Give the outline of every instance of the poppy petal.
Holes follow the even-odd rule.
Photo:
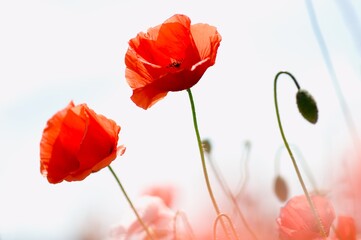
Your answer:
[[[133,91],[133,95],[131,97],[132,101],[138,106],[144,109],[147,109],[166,96],[168,92],[162,92],[158,89],[157,89],[152,85],[148,85],[144,87],[136,89]]]

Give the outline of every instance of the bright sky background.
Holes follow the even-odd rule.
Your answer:
[[[301,86],[309,91],[317,101],[320,113],[319,123],[314,126],[301,119],[295,104],[296,89],[286,76],[280,79],[278,88],[281,114],[287,138],[301,150],[315,174],[319,184],[327,188],[330,181],[326,176],[335,169],[331,166],[350,146],[350,139],[335,91],[308,18],[305,1],[267,0],[221,1],[117,0],[0,0],[0,151],[0,240],[76,240],[79,233],[92,217],[110,224],[118,222],[128,210],[128,205],[107,168],[79,182],[50,185],[39,172],[39,143],[47,120],[72,100],[76,103],[87,103],[89,107],[115,121],[122,127],[119,143],[128,146],[125,155],[116,159],[112,165],[133,200],[147,186],[160,183],[173,183],[179,187],[181,196],[179,206],[189,212],[189,219],[198,214],[195,210],[211,204],[206,191],[192,121],[187,92],[169,93],[167,97],[146,111],[139,108],[129,99],[131,91],[124,78],[124,55],[127,49],[127,42],[139,32],[159,24],[176,13],[187,14],[195,24],[201,22],[216,26],[223,39],[219,48],[216,64],[208,70],[198,84],[192,89],[197,111],[201,135],[213,142],[214,156],[231,186],[235,186],[240,179],[242,148],[245,141],[251,141],[249,181],[263,194],[272,196],[272,183],[274,176],[274,157],[282,143],[277,124],[273,101],[273,77],[281,70],[290,71],[298,80]],[[356,123],[360,122],[361,65],[360,26],[355,20],[361,20],[361,2],[356,0],[320,0],[313,3],[341,87]],[[282,172],[292,185],[291,194],[300,194],[301,190],[288,158],[284,154]],[[346,3],[352,5],[357,18],[352,18],[352,12],[346,12]],[[278,204],[276,198],[268,200]]]

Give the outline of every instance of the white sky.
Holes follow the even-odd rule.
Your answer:
[[[60,240],[73,238],[90,216],[94,215],[111,224],[119,220],[128,207],[109,171],[105,169],[80,182],[51,185],[39,173],[39,144],[45,123],[54,113],[63,108],[72,100],[76,103],[86,103],[97,112],[115,120],[122,127],[119,143],[127,145],[127,152],[112,164],[131,197],[135,199],[143,188],[152,184],[170,182],[180,187],[182,195],[179,207],[189,211],[190,217],[198,215],[195,211],[200,204],[210,204],[205,188],[192,122],[189,103],[186,92],[171,93],[163,100],[146,111],[139,108],[129,99],[131,91],[124,79],[124,55],[127,49],[127,42],[139,32],[161,23],[175,13],[187,14],[194,23],[203,22],[217,27],[223,39],[219,48],[216,62],[192,90],[195,99],[201,135],[205,138],[210,138],[213,144],[215,157],[232,187],[240,179],[242,144],[247,140],[251,141],[250,180],[266,194],[272,194],[270,187],[274,176],[274,158],[281,141],[273,105],[273,79],[278,71],[285,70],[294,74],[301,86],[313,94],[319,106],[320,120],[316,126],[308,124],[299,116],[295,102],[295,88],[289,78],[280,79],[278,88],[281,114],[288,139],[300,148],[315,173],[320,185],[327,184],[326,173],[333,169],[329,166],[351,144],[334,90],[311,27],[304,1],[275,0],[271,1],[225,1],[116,0],[0,0],[0,151],[0,240],[38,239]],[[355,14],[361,14],[361,5],[359,1],[324,0],[315,2],[315,9],[340,83],[356,123],[360,121],[359,109],[361,82],[360,47],[354,44],[361,39],[355,39],[349,30],[357,30],[357,25],[351,26],[341,13],[342,2],[353,3]],[[293,185],[292,194],[302,193],[287,157],[282,170]]]

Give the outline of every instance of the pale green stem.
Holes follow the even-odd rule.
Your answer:
[[[316,181],[305,159],[302,155],[300,150],[294,145],[295,146],[291,147],[296,153],[301,161],[300,162],[303,170],[307,177],[315,192],[319,193],[320,192],[317,186]],[[278,150],[276,154],[275,161],[275,171],[276,175],[279,175],[280,173],[280,161],[281,157],[280,156],[282,151],[285,147],[283,144]]]
[[[241,161],[243,164],[244,165],[242,169],[241,179],[240,180],[238,189],[239,189],[235,195],[236,198],[240,197],[243,192],[244,189],[248,180],[248,167],[249,157],[251,145],[252,144],[248,141],[246,141],[244,145],[245,149],[244,154],[241,159]]]
[[[138,221],[141,225],[145,231],[147,235],[150,240],[154,240],[154,239],[149,229],[143,221],[140,216],[129,197],[120,181],[116,174],[110,165],[108,167],[118,184],[122,192],[130,206],[136,216],[136,217]]]
[[[218,217],[221,213],[217,203],[212,190],[207,170],[205,158],[200,135],[197,120],[195,106],[191,90],[187,88],[187,91],[189,98],[191,106],[194,127],[196,135],[198,146],[198,147],[200,154],[203,172],[208,192],[212,202],[215,211]],[[228,236],[228,232],[227,229],[223,220],[221,220],[221,223],[224,230],[227,234]]]
[[[216,239],[217,233],[217,227],[218,221],[223,221],[222,219],[223,217],[227,219],[227,220],[230,224],[232,231],[233,234],[236,239],[238,239],[238,236],[234,227],[231,220],[228,215],[224,214],[219,214],[216,218],[215,222],[214,220],[213,231],[213,239]]]
[[[214,173],[216,178],[225,194],[230,198],[234,206],[244,225],[249,232],[252,236],[253,239],[257,240],[257,236],[256,235],[249,225],[240,208],[238,204],[237,200],[235,196],[226,182],[219,168],[216,163],[212,159],[210,154],[208,154],[208,157],[210,165]]]
[[[184,212],[180,211],[177,211],[174,217],[173,232],[174,230],[174,240],[181,240],[182,238],[183,237],[178,238],[177,227],[177,220],[180,216],[185,228],[186,230],[187,228],[188,237],[187,239],[191,240],[195,239],[193,231],[189,222]]]

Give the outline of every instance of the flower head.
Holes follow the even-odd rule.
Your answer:
[[[75,105],[71,101],[66,108],[58,112],[48,121],[43,133],[40,145],[40,171],[47,178],[50,183],[58,183],[64,180],[69,181],[78,181],[82,180],[92,173],[97,171],[109,165],[116,157],[119,151],[121,155],[126,149],[122,146],[117,149],[118,135],[120,131],[120,127],[114,121],[96,113],[85,104]]]
[[[318,239],[323,237],[320,229],[318,221],[315,217],[311,209],[307,200],[306,196],[302,195],[291,198],[287,203],[281,210],[280,215],[277,220],[279,228],[280,239],[285,240],[293,240]],[[329,201],[324,197],[315,195],[311,197],[317,212],[321,220],[325,233],[328,235],[332,223],[335,218],[335,215],[333,207]]]
[[[180,91],[190,88],[198,82],[207,69],[215,63],[218,48],[220,44],[221,37],[216,28],[207,24],[197,24],[191,25],[190,19],[184,15],[177,14],[166,20],[163,24],[148,29],[147,33],[141,32],[134,38],[129,41],[129,47],[125,55],[126,71],[125,75],[128,83],[134,92],[131,98],[135,104],[144,109],[148,108],[167,95],[168,91]]]
[[[356,240],[356,236],[357,234],[355,222],[353,218],[348,216],[338,216],[337,220],[338,222],[336,231],[337,239],[344,240]]]

